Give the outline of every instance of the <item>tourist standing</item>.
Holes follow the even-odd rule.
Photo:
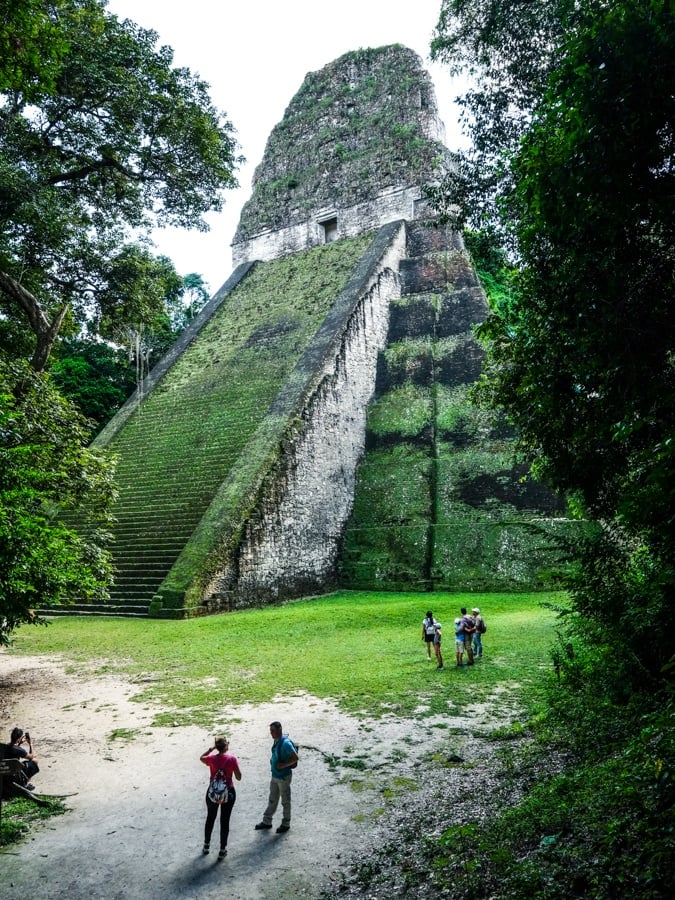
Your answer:
[[[270,733],[273,739],[270,762],[271,770],[271,775],[268,804],[263,814],[262,821],[255,825],[256,830],[271,830],[273,817],[277,809],[280,799],[282,806],[282,820],[280,826],[276,829],[277,833],[285,833],[290,829],[291,817],[291,786],[293,770],[298,763],[298,754],[295,746],[288,736],[283,734],[281,722],[276,721],[270,724]]]
[[[422,641],[426,643],[427,657],[429,662],[432,659],[431,652],[435,637],[437,622],[433,616],[433,612],[428,610],[422,624]]]
[[[463,666],[463,657],[465,646],[462,619],[457,617],[454,621],[455,627],[455,640],[456,658],[457,666],[459,667]]]
[[[443,669],[443,661],[441,652],[442,630],[441,622],[436,622],[435,626],[433,646],[437,661],[437,669]]]
[[[482,642],[482,635],[485,631],[485,625],[484,620],[480,613],[480,609],[475,606],[472,610],[472,614],[476,629],[473,636],[472,646],[474,658],[478,659],[482,658],[483,653]]]
[[[215,744],[200,756],[200,761],[210,768],[210,780],[206,795],[207,816],[205,826],[203,854],[208,855],[210,847],[210,841],[215,821],[220,809],[220,847],[218,860],[224,859],[227,854],[227,846],[230,818],[236,798],[236,793],[233,783],[233,775],[239,782],[241,774],[236,757],[228,753],[229,743],[226,738],[220,736],[215,739]]]
[[[467,609],[463,607],[461,608],[462,626],[464,637],[464,649],[466,650],[468,659],[467,665],[474,665],[473,642],[473,637],[476,631],[475,622],[472,616],[467,613]]]

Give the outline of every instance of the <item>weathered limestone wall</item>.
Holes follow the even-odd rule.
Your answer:
[[[364,450],[366,406],[374,389],[378,354],[384,346],[388,329],[390,300],[400,296],[398,267],[405,250],[405,226],[389,226],[388,246],[359,286],[356,296],[346,290],[321,328],[300,369],[306,369],[309,375],[300,393],[283,442],[284,451],[263,486],[253,515],[248,518],[237,551],[221,564],[200,597],[204,609],[238,608],[278,598],[298,596],[314,590],[325,590],[333,580],[339,546],[345,524],[352,510],[356,465]],[[283,397],[272,414],[289,414],[289,397]]]
[[[416,219],[428,209],[428,205],[422,197],[420,187],[409,187],[397,189],[391,189],[375,199],[345,207],[336,204],[317,209],[312,219],[273,230],[266,230],[232,247],[233,266],[237,267],[249,261],[274,259],[287,254],[299,252],[326,243],[326,237],[323,223],[332,219],[336,220],[335,239],[355,236],[394,221]]]
[[[398,278],[392,270],[384,270],[369,293],[363,297],[348,324],[338,354],[326,368],[323,378],[303,414],[303,430],[287,457],[284,470],[278,482],[271,487],[262,504],[260,524],[248,526],[239,561],[238,602],[250,594],[274,597],[324,590],[333,578],[338,546],[345,523],[352,511],[356,465],[364,450],[366,407],[374,388],[376,359],[387,332],[389,299],[399,296]]]

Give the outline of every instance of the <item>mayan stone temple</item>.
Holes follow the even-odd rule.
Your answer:
[[[116,576],[109,606],[92,611],[168,617],[199,615],[325,592],[339,587],[396,590],[469,590],[524,589],[547,584],[554,566],[544,535],[563,519],[556,501],[522,478],[513,462],[510,434],[467,400],[467,391],[481,372],[482,352],[471,331],[487,314],[486,300],[459,235],[435,226],[423,187],[438,182],[450,162],[430,77],[416,53],[397,45],[351,52],[306,77],[269,139],[233,242],[233,273],[96,441],[117,454],[119,497],[113,548]]]

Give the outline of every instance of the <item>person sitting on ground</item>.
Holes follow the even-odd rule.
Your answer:
[[[474,663],[473,646],[472,648],[473,639],[476,629],[475,622],[472,616],[467,613],[467,609],[463,607],[461,609],[463,633],[464,633],[464,644],[468,659],[467,665],[473,665]]]
[[[12,776],[14,783],[29,790],[35,790],[31,780],[39,771],[37,760],[33,752],[32,740],[29,733],[16,726],[11,732],[9,744],[4,747],[5,758],[9,759],[13,758],[21,760],[21,770]],[[22,745],[27,744],[28,750]]]
[[[463,655],[465,647],[462,619],[458,618],[454,620],[455,628],[455,645],[457,666],[461,667],[463,664]]]

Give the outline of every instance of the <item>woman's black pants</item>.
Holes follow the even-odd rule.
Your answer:
[[[215,803],[206,796],[207,814],[204,841],[206,845],[209,845],[214,825],[218,814],[220,808],[220,849],[226,848],[228,839],[230,818],[233,806],[236,800],[236,793],[234,788],[228,788],[228,802],[221,804]]]

